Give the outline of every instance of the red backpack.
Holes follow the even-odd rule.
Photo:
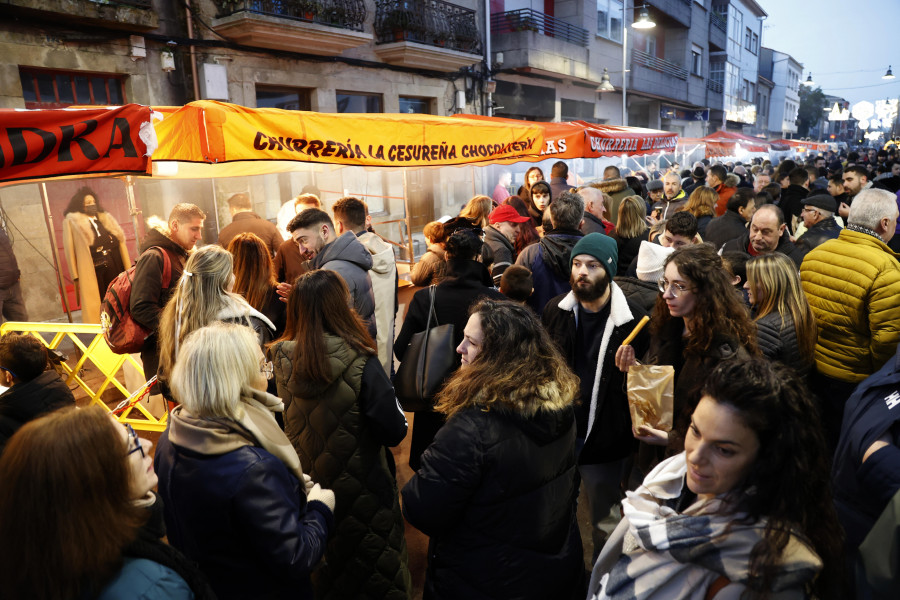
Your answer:
[[[129,354],[139,352],[142,348],[146,340],[153,332],[134,320],[130,313],[130,301],[136,264],[118,275],[109,285],[101,305],[101,325],[105,340],[112,351],[117,354]],[[160,247],[154,246],[147,249],[144,254],[154,251],[161,254],[163,261],[163,269],[162,278],[163,290],[168,289],[171,283],[171,260],[167,252]]]

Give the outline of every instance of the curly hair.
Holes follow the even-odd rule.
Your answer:
[[[98,213],[105,212],[96,193],[90,188],[90,187],[84,186],[76,191],[63,213],[65,215],[76,212],[80,213],[84,213],[85,211],[84,201],[87,196],[91,196],[95,199],[95,203]]]
[[[465,409],[476,406],[486,410],[503,407],[530,416],[549,404],[555,407],[570,405],[578,391],[579,379],[569,368],[553,342],[532,310],[526,306],[514,302],[482,299],[470,309],[470,315],[479,315],[484,339],[479,353],[467,367],[458,370],[449,378],[436,398],[435,409],[449,418]]]
[[[702,396],[734,408],[741,416],[745,426],[754,431],[759,441],[758,455],[745,480],[729,493],[736,501],[736,510],[746,514],[746,522],[751,523],[766,519],[763,537],[754,547],[750,556],[750,588],[766,597],[778,572],[782,553],[794,532],[806,537],[823,562],[823,569],[812,585],[814,596],[822,599],[842,597],[843,566],[842,547],[842,532],[832,500],[827,452],[818,410],[805,385],[791,369],[763,358],[752,358],[742,361],[724,361],[715,368],[705,383]]]
[[[686,354],[703,355],[708,351],[717,335],[725,334],[731,336],[752,355],[758,354],[756,326],[750,320],[748,311],[735,291],[721,258],[709,243],[684,246],[678,249],[666,258],[665,264],[674,263],[681,275],[691,283],[696,301],[691,320],[691,334],[685,349]],[[660,335],[671,318],[665,299],[661,293],[657,298],[650,331]]]
[[[697,218],[708,215],[715,216],[715,207],[718,200],[718,194],[714,189],[706,186],[698,186],[690,195],[686,204],[680,210],[692,214]]]

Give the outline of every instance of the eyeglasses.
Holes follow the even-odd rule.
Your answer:
[[[671,290],[672,296],[676,298],[680,295],[685,292],[693,291],[693,289],[689,288],[682,284],[677,282],[671,283],[663,277],[658,282],[658,288],[661,293],[665,294],[667,290]]]
[[[135,431],[130,424],[125,424],[128,434],[128,438],[134,440],[135,447],[130,450],[126,453],[126,456],[129,456],[135,452],[140,452],[142,458],[146,457],[144,450],[142,446],[139,438]]]
[[[260,373],[264,374],[266,379],[271,380],[273,376],[274,370],[274,366],[272,362],[268,361],[260,365]]]

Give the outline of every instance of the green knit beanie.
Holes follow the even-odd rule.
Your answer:
[[[608,274],[610,280],[616,276],[618,260],[618,247],[616,241],[609,236],[601,233],[590,233],[579,240],[573,248],[570,255],[569,266],[571,271],[572,261],[574,257],[582,254],[586,254],[592,256],[602,263]]]

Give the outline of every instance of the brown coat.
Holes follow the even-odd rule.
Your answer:
[[[95,235],[87,215],[79,212],[73,212],[66,215],[63,225],[63,242],[70,274],[72,278],[78,280],[79,299],[82,312],[82,323],[100,323],[100,310],[101,300],[90,247],[94,243]],[[124,232],[114,218],[107,212],[98,212],[97,219],[119,242],[119,250],[125,270],[132,265],[126,245]]]
[[[220,230],[218,244],[226,249],[232,239],[241,233],[253,233],[261,239],[269,249],[270,255],[274,257],[283,240],[275,225],[251,211],[242,211],[234,215],[231,223]]]

